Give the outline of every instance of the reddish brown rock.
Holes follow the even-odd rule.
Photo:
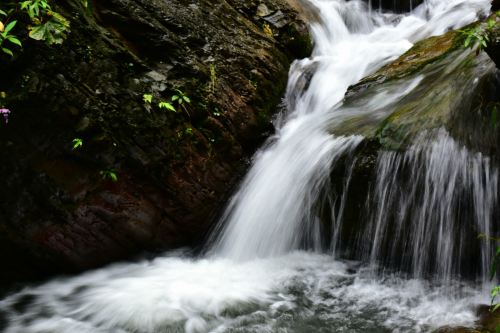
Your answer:
[[[96,6],[85,12],[78,0],[59,2],[58,10],[71,20],[71,34],[62,46],[50,48],[26,39],[24,52],[13,60],[0,60],[0,91],[6,91],[8,106],[12,111],[8,126],[0,122],[0,241],[0,261],[4,263],[2,281],[27,278],[48,273],[86,269],[146,251],[159,251],[180,246],[198,245],[204,238],[247,165],[247,159],[272,130],[270,120],[284,92],[290,61],[307,56],[312,49],[307,27],[297,10],[284,0],[263,0],[272,15],[279,13],[282,20],[278,26],[269,26],[274,34],[270,36],[264,31],[265,17],[254,16],[260,3],[225,0],[203,0],[188,4],[182,1],[120,0],[92,1]],[[186,109],[179,107],[176,113],[145,105],[142,94],[154,94],[154,103],[168,99],[180,89],[192,100]],[[71,141],[81,137],[84,146],[73,151]],[[102,178],[112,170],[119,179],[115,182]]]

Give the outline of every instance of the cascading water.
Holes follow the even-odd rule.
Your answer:
[[[421,84],[423,77],[418,77],[397,87],[389,88],[354,110],[341,104],[348,87],[405,52],[419,39],[468,24],[489,11],[489,0],[428,0],[410,15],[385,14],[371,10],[361,1],[327,0],[308,0],[318,11],[319,21],[310,26],[316,45],[313,57],[295,62],[291,70],[284,111],[276,121],[277,133],[256,156],[252,167],[227,209],[209,244],[205,258],[191,258],[187,253],[173,252],[152,261],[115,265],[71,278],[57,279],[37,287],[28,287],[0,301],[0,325],[7,333],[160,332],[424,332],[445,325],[471,325],[475,319],[473,305],[486,300],[481,290],[455,280],[460,271],[461,242],[468,240],[471,225],[485,235],[492,231],[492,220],[498,209],[498,171],[486,156],[471,152],[457,143],[443,130],[422,137],[406,152],[381,152],[378,156],[377,178],[369,193],[365,222],[353,239],[343,239],[343,212],[352,178],[348,164],[356,160],[353,154],[363,141],[362,135],[336,136],[330,133],[331,126],[355,114],[366,116],[394,104]],[[353,258],[369,260],[374,264],[387,263],[395,273],[374,277],[372,268],[358,261],[338,261],[330,254],[320,254],[327,246],[339,254],[342,248],[350,248]],[[343,163],[348,171],[338,194],[329,193],[333,167]],[[483,276],[490,258],[491,245],[487,240],[477,252],[481,261],[478,269]],[[330,202],[331,230],[324,230],[322,201]],[[445,278],[446,285],[425,277],[429,271]],[[455,213],[465,205],[470,214],[459,220]],[[399,270],[409,272],[413,278],[400,274]],[[325,233],[333,237],[325,242]]]
[[[475,270],[483,279],[487,279],[492,260],[493,248],[488,237],[492,235],[492,228],[498,201],[498,169],[491,165],[490,159],[479,153],[472,153],[453,140],[445,131],[441,130],[435,135],[424,134],[420,140],[404,154],[393,152],[386,152],[379,155],[377,175],[374,191],[374,205],[367,214],[371,217],[367,230],[364,230],[364,244],[371,244],[367,254],[372,262],[379,261],[396,264],[399,268],[410,271],[414,276],[423,277],[429,272],[433,272],[440,278],[448,280],[464,271],[471,272]],[[478,235],[485,235],[485,240],[476,242]],[[472,268],[462,266],[477,266]]]

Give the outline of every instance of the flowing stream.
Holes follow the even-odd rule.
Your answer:
[[[193,257],[186,251],[171,252],[150,261],[114,265],[73,277],[56,279],[39,286],[27,287],[0,300],[0,329],[8,333],[187,332],[430,332],[441,326],[475,325],[475,305],[488,302],[486,277],[493,249],[489,241],[472,246],[467,242],[478,233],[491,234],[495,215],[499,213],[498,170],[488,157],[460,146],[445,130],[425,133],[405,152],[379,152],[377,163],[377,172],[365,206],[365,221],[350,239],[342,235],[346,224],[343,217],[352,174],[348,165],[341,193],[325,196],[332,180],[331,169],[351,155],[363,141],[362,135],[336,136],[330,132],[331,125],[342,121],[352,110],[341,105],[348,87],[404,53],[418,40],[461,27],[489,13],[489,0],[428,0],[410,14],[402,15],[373,11],[362,1],[326,0],[308,0],[318,12],[319,21],[310,24],[316,47],[311,58],[296,61],[292,66],[283,110],[276,120],[276,133],[255,156],[253,165],[230,202],[202,257]],[[422,82],[421,76],[367,101],[358,111],[361,115],[375,112],[397,102]],[[318,209],[318,202],[330,201],[331,228],[325,229],[323,211]],[[473,272],[468,279],[461,279],[464,271]]]

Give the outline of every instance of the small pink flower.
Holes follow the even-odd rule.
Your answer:
[[[9,114],[12,112],[8,109],[4,108],[0,108],[0,115],[3,115],[6,125],[7,124],[9,119]]]

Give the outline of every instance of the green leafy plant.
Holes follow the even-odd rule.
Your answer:
[[[190,118],[190,115],[186,106],[186,104],[190,104],[191,102],[190,98],[182,91],[180,89],[176,89],[177,94],[173,95],[171,98],[172,102],[177,103],[179,107],[183,109],[187,114]]]
[[[492,29],[496,26],[497,22],[494,18],[490,18],[485,24],[482,24],[475,27],[463,30],[459,30],[465,37],[463,44],[464,48],[472,48],[476,45],[478,45],[478,54],[482,50],[487,47],[490,41],[490,37],[489,35]]]
[[[3,46],[5,42],[9,42],[12,44],[22,47],[22,43],[21,42],[15,35],[11,34],[12,29],[16,26],[17,22],[18,21],[14,20],[10,22],[4,27],[3,23],[0,27],[0,45],[2,52],[11,56],[13,56],[14,55],[11,49],[7,47]],[[3,10],[0,14],[6,14]]]
[[[11,48],[4,45],[7,41],[22,48],[21,36],[27,33],[29,38],[40,41],[44,41],[47,45],[57,44],[61,44],[67,36],[70,26],[69,21],[60,14],[52,10],[48,0],[26,0],[22,1],[8,1],[0,4],[0,47],[3,53],[13,56],[15,55]],[[86,0],[82,0],[82,4],[86,5]],[[14,33],[14,27],[17,29]]]
[[[185,102],[189,104],[191,101],[189,97],[184,94],[185,93],[178,89],[176,89],[177,93],[177,94],[172,96],[171,100],[174,102],[176,102],[180,105],[181,105]]]
[[[39,17],[40,15],[40,11],[43,10],[48,10],[50,9],[50,5],[48,4],[46,0],[26,0],[28,1],[24,1],[20,2],[20,9],[26,11],[32,20]]]
[[[61,44],[67,36],[67,33],[69,30],[70,25],[68,20],[67,20],[61,15],[55,12],[48,10],[46,14],[47,20],[42,24],[36,25],[32,27],[29,33],[29,37],[36,40],[45,41],[48,45],[57,44]]]
[[[464,46],[465,48],[470,47],[470,48],[474,47],[477,42],[479,45],[479,50],[480,50],[486,47],[489,41],[489,39],[488,35],[484,33],[483,29],[479,27],[476,28],[462,31],[462,32],[466,37],[464,41]]]
[[[116,171],[113,169],[106,169],[108,170],[104,170],[100,171],[100,174],[103,180],[109,180],[113,182],[115,182],[118,180],[118,176]]]
[[[73,150],[75,150],[82,147],[83,145],[83,140],[80,138],[76,138],[72,140]]]

